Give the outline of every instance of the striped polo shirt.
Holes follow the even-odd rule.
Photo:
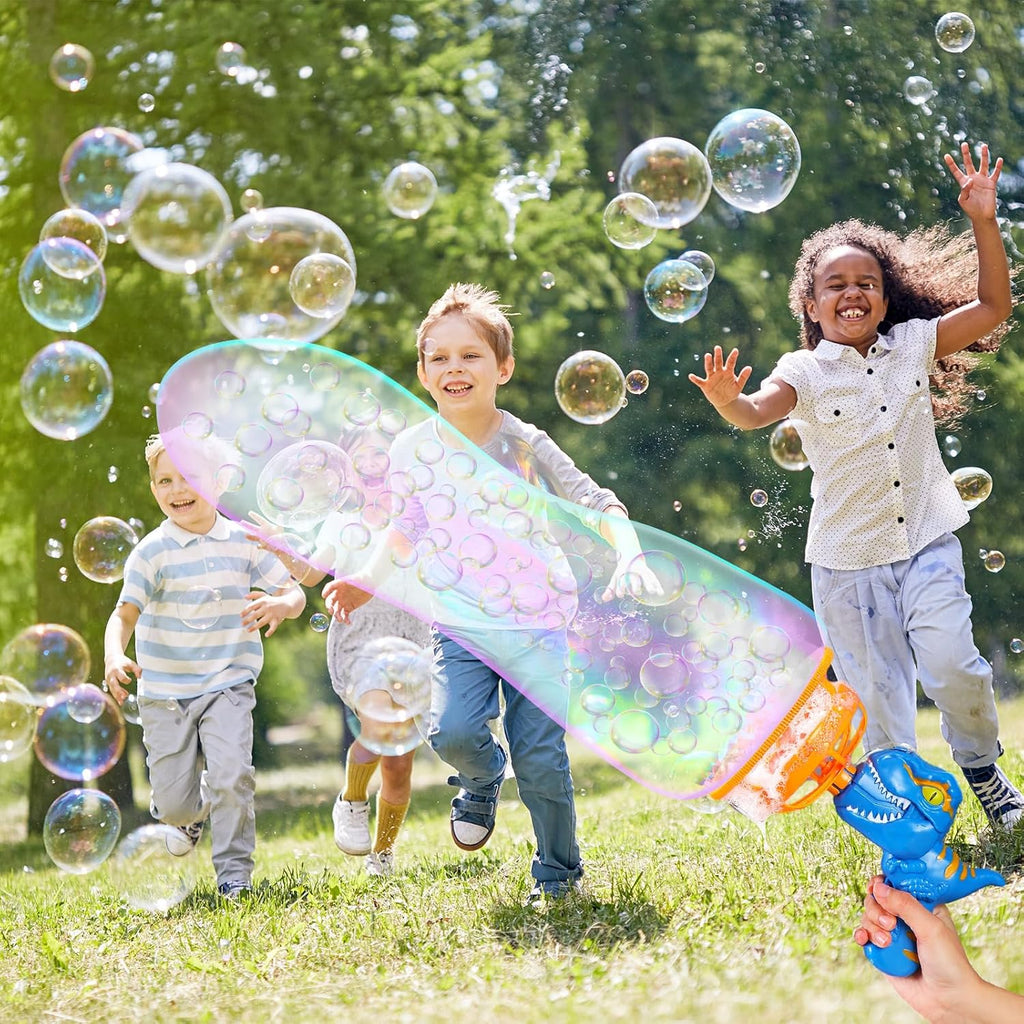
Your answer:
[[[260,632],[248,632],[240,620],[250,591],[257,589],[272,593],[290,584],[289,574],[277,558],[246,538],[242,527],[218,514],[212,529],[205,534],[192,533],[167,520],[141,540],[127,558],[119,604],[131,603],[141,610],[135,633],[136,660],[143,670],[138,685],[138,696],[156,699],[187,698],[224,689],[257,678],[264,660]]]

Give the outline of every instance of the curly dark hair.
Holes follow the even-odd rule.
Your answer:
[[[822,256],[840,245],[854,246],[868,253],[878,261],[883,275],[883,292],[889,303],[882,329],[917,318],[931,319],[977,299],[977,257],[972,233],[954,233],[944,224],[915,230],[904,236],[857,219],[849,219],[815,232],[803,242],[789,289],[789,307],[801,324],[802,347],[813,350],[822,339],[821,327],[807,315],[806,302],[813,298],[813,276]],[[967,377],[977,361],[968,353],[996,351],[1012,324],[1005,321],[964,350],[937,361],[930,377],[933,409],[937,423],[954,426],[969,409],[974,389]]]

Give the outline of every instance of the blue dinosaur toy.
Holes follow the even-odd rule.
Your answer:
[[[925,760],[908,748],[897,747],[874,751],[856,766],[847,784],[834,795],[834,806],[840,818],[882,849],[881,869],[887,884],[912,894],[929,910],[939,903],[948,903],[990,885],[1002,886],[1006,880],[997,872],[968,865],[944,842],[963,796],[955,777]],[[890,976],[910,976],[919,969],[914,935],[900,919],[890,946],[882,948],[869,943],[863,949],[871,964]]]

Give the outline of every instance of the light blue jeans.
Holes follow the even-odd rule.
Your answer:
[[[180,701],[140,698],[139,705],[151,790],[151,812],[157,820],[180,827],[194,823],[209,810],[213,862],[218,885],[228,882],[252,882],[256,838],[254,805],[255,773],[252,762],[254,690],[253,683],[241,683],[228,689]]]
[[[542,884],[573,881],[584,873],[576,837],[576,819],[572,780],[563,727],[460,643],[488,653],[496,663],[526,669],[523,677],[546,681],[544,702],[554,710],[554,693],[563,692],[567,703],[568,687],[561,684],[566,646],[564,635],[546,634],[543,641],[523,649],[521,630],[456,630],[445,626],[447,635],[434,632],[435,657],[438,665],[437,685],[433,688],[429,740],[438,756],[457,770],[462,788],[480,795],[504,776],[506,756],[487,724],[499,714],[499,688],[505,699],[504,727],[520,798],[530,813],[537,843],[530,874]]]
[[[916,749],[916,681],[939,709],[941,733],[951,748],[954,761],[964,768],[991,765],[1001,753],[991,668],[974,643],[970,618],[973,603],[965,589],[962,550],[957,538],[948,532],[905,561],[858,570],[835,570],[811,565],[813,603],[824,641],[836,653],[835,673],[855,690],[865,705],[868,720],[864,743],[867,750],[904,744]]]

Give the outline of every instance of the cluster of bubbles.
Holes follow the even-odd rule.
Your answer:
[[[399,755],[416,748],[424,739],[423,719],[429,709],[433,670],[433,652],[401,637],[389,636],[370,641],[357,651],[352,662],[349,681],[341,697],[358,718],[360,744],[381,755]]]
[[[555,161],[546,170],[544,174],[531,170],[524,173],[515,173],[509,168],[503,169],[492,188],[492,196],[504,209],[507,219],[507,227],[503,237],[509,249],[510,258],[515,259],[514,245],[518,219],[523,203],[532,200],[549,201],[551,194],[551,182],[559,164]]]
[[[991,494],[993,483],[990,474],[982,468],[968,466],[956,469],[950,475],[966,508],[971,510],[986,500]]]
[[[557,402],[564,413],[576,422],[591,425],[606,422],[618,413],[626,401],[626,377],[614,359],[602,352],[594,350],[582,350],[565,359],[556,372],[554,385]]]
[[[1005,555],[1001,551],[983,549],[978,553],[985,569],[992,573],[998,573],[1005,567],[1006,561]]]

